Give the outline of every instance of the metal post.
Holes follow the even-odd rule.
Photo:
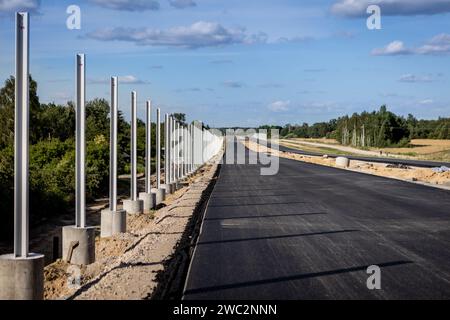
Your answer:
[[[185,126],[183,131],[184,133],[184,167],[183,165],[184,170],[184,174],[185,176],[187,175],[187,171],[188,155],[188,146],[187,141],[188,137],[187,126]]]
[[[171,183],[177,182],[175,180],[175,124],[174,119],[175,118],[171,117]]]
[[[176,127],[176,155],[177,171],[176,176],[177,174],[177,182],[180,178],[180,125],[178,121],[177,120]]]
[[[137,198],[137,93],[134,91],[132,91],[131,108],[131,166],[131,200],[136,202]]]
[[[146,174],[145,187],[146,193],[150,193],[151,191],[151,101],[149,100],[146,105]]]
[[[168,172],[166,173],[167,175],[167,183],[172,183],[171,178],[171,160],[172,162],[171,143],[172,136],[171,127],[171,117],[172,116],[168,115],[168,127],[167,148],[166,146],[167,150],[168,157],[167,168]]]
[[[160,168],[161,170],[161,148],[160,119],[160,108],[158,108],[157,111],[157,118],[156,133],[157,137],[156,146],[157,159],[156,173],[157,189],[160,189],[161,183]]]
[[[188,173],[190,173],[192,172],[191,168],[192,160],[192,142],[191,144],[192,138],[192,124],[191,124],[189,125],[188,126],[188,137],[189,139],[187,143],[188,143]]]
[[[29,82],[29,18],[28,13],[17,13],[16,18],[16,68],[15,91],[15,137],[14,188],[14,256],[24,258],[28,256],[29,250],[29,176]]]
[[[117,136],[118,114],[118,77],[111,77],[111,101],[110,124],[110,192],[109,207],[112,212],[117,212]]]
[[[189,155],[188,142],[188,126],[186,126],[184,130],[185,134],[185,166],[184,164],[185,175],[189,174],[188,173],[188,159]]]
[[[181,178],[184,178],[184,150],[184,126],[182,125],[180,125],[180,137],[181,135],[180,142],[180,154],[181,152],[180,161],[180,169],[181,173],[180,174]]]
[[[189,149],[188,145],[189,133],[188,127],[189,129],[189,125],[186,125],[185,130],[185,165],[185,173],[187,176],[189,172],[188,168],[189,158]]]
[[[166,186],[170,183],[169,180],[169,157],[170,159],[169,150],[169,115],[165,114],[164,126],[165,130],[164,151],[164,171],[165,177],[164,182]]]
[[[85,149],[86,145],[85,140],[85,54],[78,54],[76,58],[76,134],[76,214],[75,225],[79,228],[86,228],[86,212],[85,207],[86,203],[85,198]]]
[[[194,167],[193,169],[194,163],[194,126],[192,123],[190,126],[190,171],[192,174]]]

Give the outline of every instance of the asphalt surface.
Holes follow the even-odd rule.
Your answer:
[[[382,157],[354,156],[344,156],[350,159],[357,160],[373,162],[381,163],[396,164],[402,164],[411,166],[429,168],[445,166],[450,168],[450,163],[447,162],[433,161],[412,160]],[[324,153],[305,151],[300,149],[296,149],[278,145],[279,151],[289,152],[299,154],[315,156],[323,156]],[[326,153],[330,157],[335,158],[343,155],[332,154]],[[276,144],[272,146],[277,146]]]
[[[450,299],[450,191],[379,177],[280,158],[280,170],[276,176],[260,176],[260,165],[223,165],[206,211],[201,231],[185,284],[184,299],[425,299]],[[366,283],[369,276],[366,272],[369,265],[378,265],[381,269],[381,290],[368,290]]]

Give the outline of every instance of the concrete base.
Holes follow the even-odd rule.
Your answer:
[[[173,184],[162,184],[161,187],[163,189],[165,189],[165,194],[168,195],[166,194],[171,194],[175,192],[175,189]]]
[[[145,192],[139,194],[139,199],[143,201],[143,212],[148,213],[150,213],[153,208],[154,210],[155,205],[154,204],[154,199],[151,193],[145,193]]]
[[[13,254],[1,255],[0,258],[0,300],[42,300],[44,291],[44,275],[43,271],[44,267],[44,255],[30,253],[27,258],[15,258]]]
[[[124,210],[112,211],[108,209],[101,210],[101,233],[100,235],[102,238],[114,236],[113,235],[126,232],[126,211]]]
[[[175,182],[173,183],[172,183],[174,191],[174,192],[180,189],[179,184],[179,182]]]
[[[151,191],[151,192],[153,196],[155,206],[157,206],[161,204],[166,198],[166,190],[162,188],[158,189],[154,188]]]
[[[72,242],[78,241],[78,245],[74,248],[69,263],[80,265],[87,265],[95,262],[95,227],[78,228],[74,226],[67,226],[63,227],[62,231],[63,259],[67,260],[69,251],[71,247]]]
[[[144,205],[142,200],[124,200],[123,203],[123,208],[127,213],[132,214],[142,214],[143,212],[143,205]]]
[[[350,160],[348,158],[344,157],[337,157],[336,160],[336,166],[340,167],[344,167],[345,168],[349,167],[350,163]]]

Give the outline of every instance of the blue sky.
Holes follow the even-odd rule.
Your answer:
[[[420,118],[450,117],[450,18],[450,0],[305,0],[83,0],[0,0],[0,78],[1,82],[14,73],[14,11],[24,7],[31,11],[31,51],[30,66],[32,75],[38,82],[41,101],[63,103],[74,98],[74,63],[76,53],[83,52],[87,58],[88,98],[101,97],[109,100],[109,76],[114,75],[121,77],[120,96],[121,108],[128,119],[131,90],[137,90],[140,118],[144,118],[144,101],[151,98],[164,112],[185,112],[189,119],[199,119],[213,126],[256,126],[262,124],[311,123],[366,110],[373,110],[386,103],[393,112],[405,115],[411,113]],[[379,4],[382,16],[382,30],[368,30],[366,9],[369,4]],[[73,3],[81,8],[81,30],[67,30],[66,25],[66,8]]]

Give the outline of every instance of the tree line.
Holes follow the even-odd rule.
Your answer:
[[[440,118],[436,120],[420,120],[416,118],[411,114],[406,117],[399,116],[387,110],[387,107],[383,104],[378,111],[369,112],[355,113],[350,116],[345,116],[325,122],[316,123],[312,125],[305,123],[298,125],[287,124],[280,129],[280,136],[284,138],[330,138],[335,139],[343,145],[349,145],[357,147],[381,147],[406,146],[410,143],[411,139],[450,139],[450,118]],[[264,126],[265,129],[270,126]]]

